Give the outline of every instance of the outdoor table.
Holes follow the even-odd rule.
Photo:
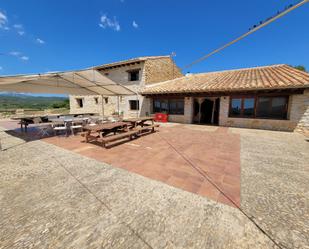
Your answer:
[[[153,122],[152,123],[153,126],[154,124],[154,118],[152,117],[141,117],[137,118],[128,118],[123,120],[123,122],[126,122],[131,123],[132,127],[134,128],[138,126],[138,125],[142,127],[144,127],[146,122],[149,121]]]
[[[20,117],[16,116],[11,118],[13,120],[20,120],[21,131],[23,131],[23,129],[26,133],[27,132],[27,128],[29,124],[33,124],[34,123],[33,119],[36,118],[41,118],[43,120],[48,116],[46,115],[29,115],[27,116],[18,116]]]

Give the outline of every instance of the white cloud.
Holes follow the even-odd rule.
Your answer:
[[[17,29],[23,29],[23,25],[21,24],[14,24],[13,27]]]
[[[29,57],[27,56],[21,56],[20,58],[21,60],[28,61],[29,59]]]
[[[0,10],[0,29],[8,30],[10,28],[6,25],[8,24],[8,19],[6,15],[2,12]]]
[[[38,39],[37,37],[36,42],[40,44],[45,44],[45,41],[39,38]]]
[[[21,55],[21,53],[17,51],[11,51],[9,54],[13,56],[16,56],[17,57]]]
[[[9,55],[13,56],[19,59],[24,61],[28,61],[29,59],[29,57],[24,55],[20,52],[16,51],[13,51],[9,52]]]
[[[108,15],[103,15],[100,17],[100,21],[99,25],[100,27],[105,29],[106,28],[110,28],[116,31],[120,31],[120,25],[116,17],[115,17],[112,19],[110,19],[110,18],[106,16]]]
[[[25,33],[24,29],[22,24],[14,24],[13,27],[15,28],[17,33],[21,36],[23,36]]]
[[[26,33],[23,31],[17,31],[17,33],[21,36],[22,36]]]
[[[139,26],[136,22],[137,21],[133,21],[132,26],[137,29]]]

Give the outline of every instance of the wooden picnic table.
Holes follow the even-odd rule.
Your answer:
[[[151,121],[152,124],[150,125],[154,125],[154,118],[152,117],[140,117],[136,118],[128,118],[123,120],[123,122],[126,122],[131,123],[132,127],[136,127],[139,126],[144,127],[146,122],[149,121]]]
[[[127,128],[128,124],[129,123],[123,122],[111,122],[107,123],[92,125],[87,125],[83,128],[85,131],[83,135],[85,136],[87,143],[89,140],[90,139],[96,139],[100,137],[104,137],[109,134],[112,133],[116,134],[118,132],[121,130],[125,130]],[[97,135],[93,136],[92,133],[98,133]]]

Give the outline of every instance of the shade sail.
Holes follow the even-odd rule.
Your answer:
[[[22,92],[37,93],[71,94],[78,95],[105,95],[109,96],[130,95],[135,95],[136,93],[127,87],[111,80],[94,69],[87,69],[83,70],[49,73],[42,74],[26,75],[6,76],[0,77],[0,91]]]

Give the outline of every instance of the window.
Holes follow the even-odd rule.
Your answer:
[[[104,97],[104,100],[105,104],[108,104],[108,100],[109,102],[108,97]]]
[[[154,113],[165,113],[179,115],[183,115],[184,113],[184,99],[154,99],[153,102],[153,109]]]
[[[184,103],[183,99],[170,99],[169,102],[169,114],[184,114]]]
[[[282,119],[287,119],[288,96],[264,96],[248,97],[231,97],[230,104],[229,117],[255,118],[259,118]]]
[[[81,98],[76,98],[77,105],[79,108],[83,108],[83,100],[85,99]]]
[[[139,100],[129,100],[130,110],[139,110]]]
[[[232,99],[231,102],[230,115],[233,116],[239,116],[241,115],[242,103],[242,99]]]
[[[133,71],[128,71],[128,80],[131,81],[138,81],[139,79],[139,70],[131,70]]]
[[[244,98],[243,101],[243,116],[248,117],[252,117],[254,116],[255,100],[254,98]]]
[[[254,97],[231,97],[230,105],[230,109],[229,116],[232,117],[245,117],[252,118],[254,117],[255,99]]]
[[[95,104],[98,104],[99,103],[98,98],[99,97],[94,97]]]
[[[257,104],[256,117],[263,118],[283,119],[287,119],[287,113],[288,97],[285,97],[279,96],[277,97],[258,97],[257,100]]]

